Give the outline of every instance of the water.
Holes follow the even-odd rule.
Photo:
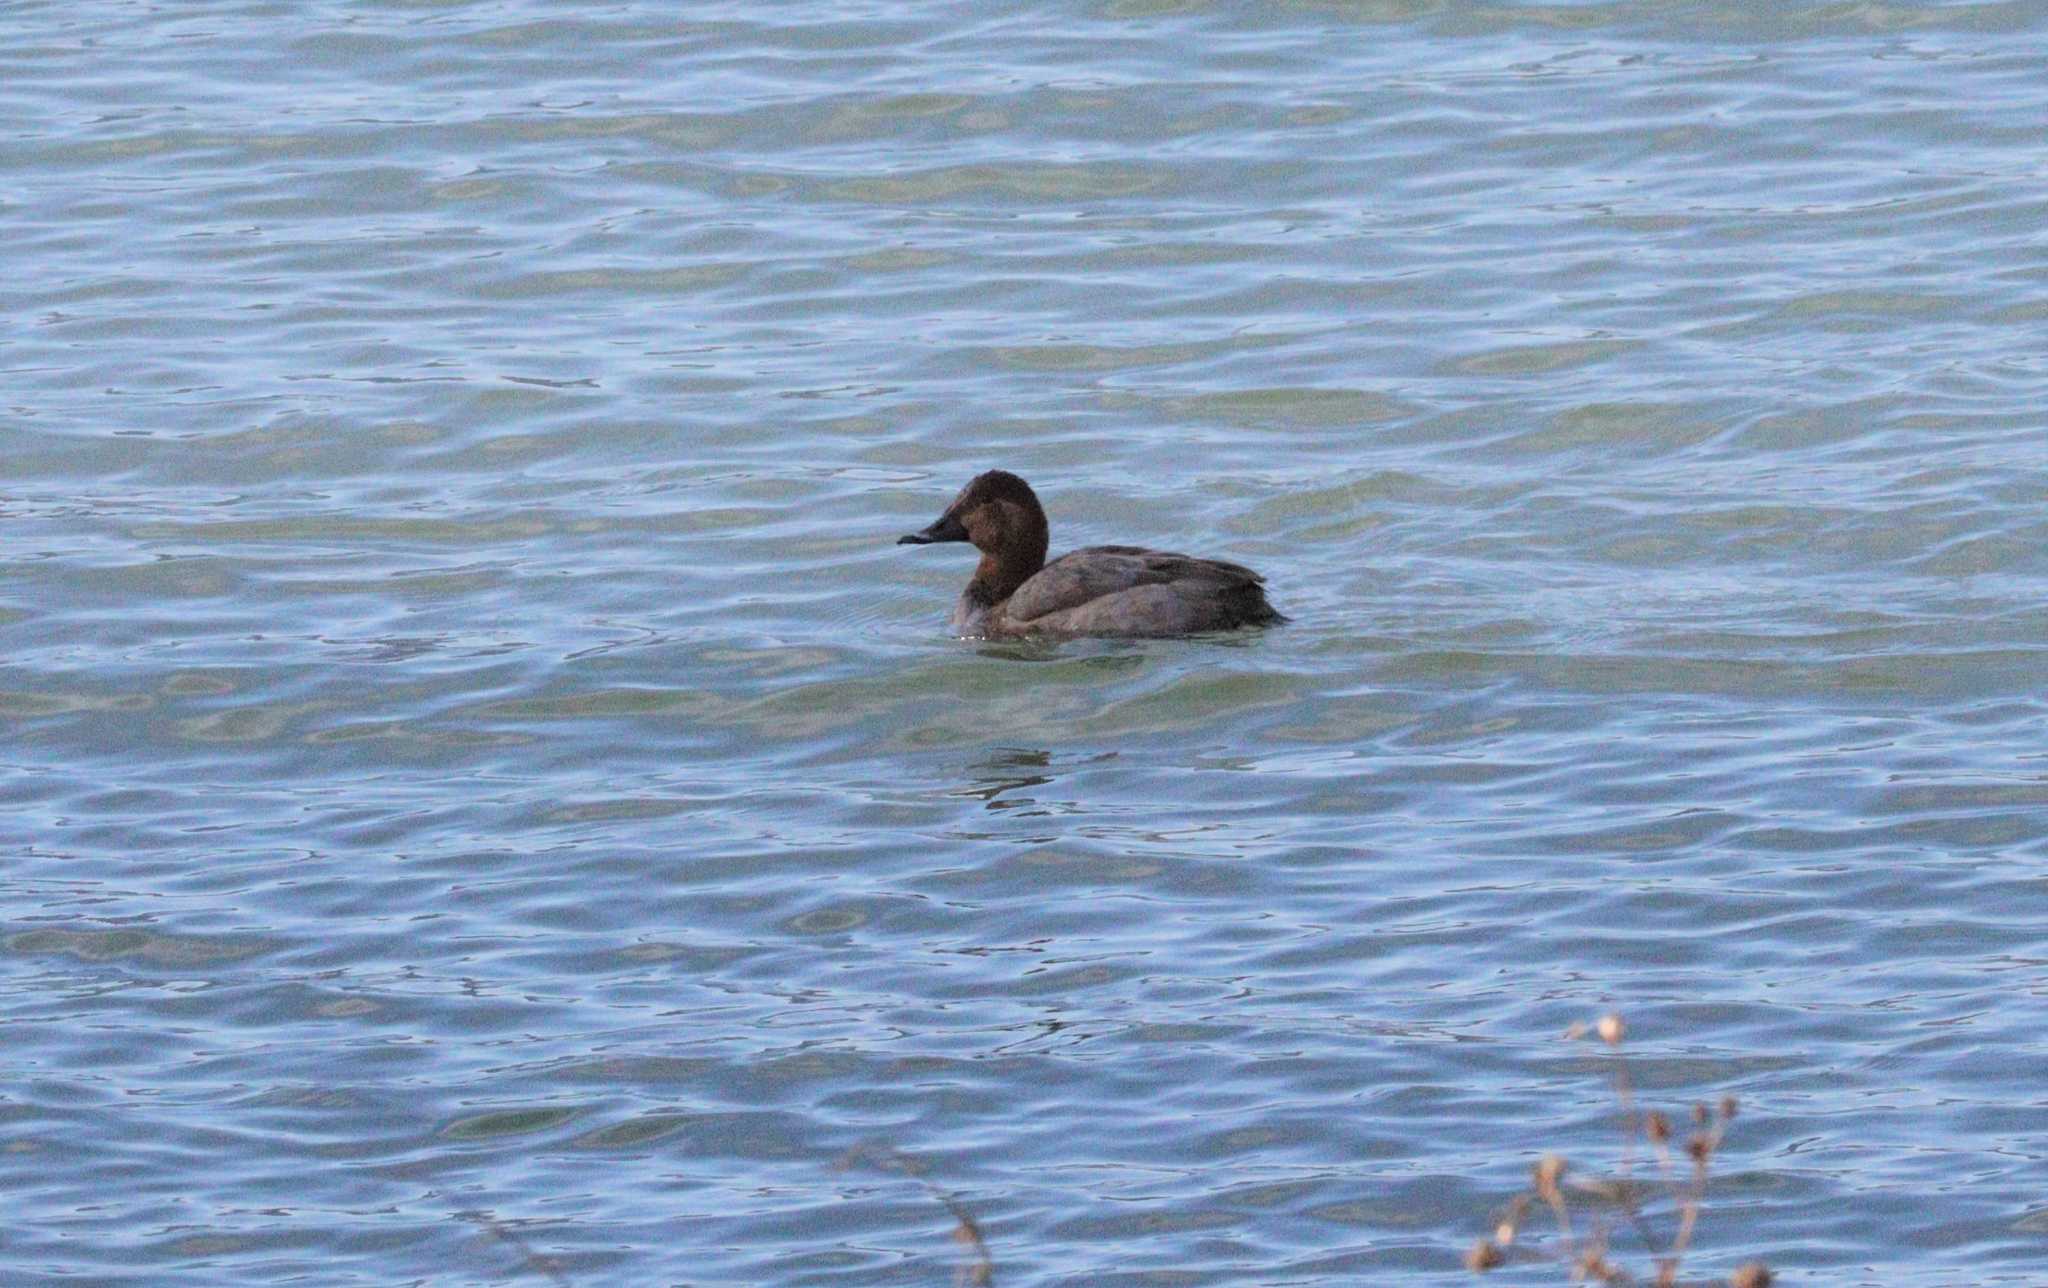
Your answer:
[[[2048,456],[2042,452],[2048,13],[2031,4],[1038,3],[967,6],[364,3],[15,4],[0,10],[0,522],[0,880],[0,1165],[7,1283],[938,1284],[961,1264],[944,1195],[979,1222],[1001,1284],[1465,1284],[1457,1259],[1548,1148],[1594,1171],[1619,1165],[1608,1064],[1565,1026],[1618,1008],[1647,1102],[1742,1098],[1689,1270],[1704,1279],[1761,1256],[1790,1284],[2040,1284],[2048,1266],[2043,1078],[2048,820]],[[987,646],[945,637],[964,552],[898,548],[974,471],[1000,463],[1040,484],[1056,543],[1153,542],[1253,563],[1292,625],[1230,640]]]

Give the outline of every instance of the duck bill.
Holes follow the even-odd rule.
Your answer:
[[[948,542],[963,542],[969,539],[967,531],[958,519],[949,514],[942,517],[919,532],[907,534],[899,538],[897,544],[921,545]]]

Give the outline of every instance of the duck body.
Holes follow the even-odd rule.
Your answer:
[[[971,584],[956,606],[952,624],[961,635],[1005,637],[1037,633],[1092,636],[1156,637],[1181,635],[1274,623],[1281,619],[1265,600],[1261,575],[1234,563],[1133,546],[1099,546],[1077,549],[1045,565],[1002,601],[983,605]]]
[[[1004,638],[1032,635],[1136,637],[1167,637],[1274,624],[1286,620],[1265,600],[1264,579],[1251,569],[1230,562],[1132,546],[1111,545],[1081,548],[1047,563],[1048,526],[1038,498],[1021,478],[1004,471],[990,471],[973,479],[938,520],[920,532],[903,536],[898,544],[971,542],[983,556],[956,606],[951,624],[961,636]]]

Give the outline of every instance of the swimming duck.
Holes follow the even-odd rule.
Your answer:
[[[1022,477],[995,469],[975,477],[932,525],[900,538],[898,544],[971,542],[983,555],[955,609],[951,624],[959,635],[992,638],[1039,634],[1082,636],[1165,637],[1285,621],[1267,602],[1260,574],[1234,563],[1130,546],[1096,546],[1076,550],[1047,564],[1048,522],[1037,496]]]

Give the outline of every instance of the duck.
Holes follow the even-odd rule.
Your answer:
[[[1049,527],[1045,511],[1033,489],[1018,475],[998,468],[975,476],[931,525],[899,538],[897,544],[971,543],[982,556],[955,608],[950,622],[957,635],[974,638],[1011,638],[1025,636],[1170,637],[1277,624],[1287,620],[1266,601],[1263,576],[1237,563],[1134,546],[1108,545],[1080,548],[1047,563]]]

